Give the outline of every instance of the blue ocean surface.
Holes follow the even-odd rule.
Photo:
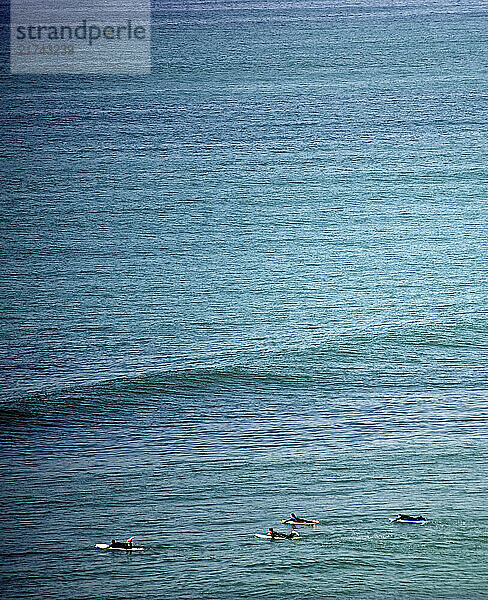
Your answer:
[[[2,26],[1,142],[2,147],[0,388],[2,596],[7,599],[237,599],[480,600],[488,598],[488,311],[488,71],[487,59],[488,5],[482,0],[155,1],[152,8],[152,73],[145,75],[9,75],[8,24]],[[299,527],[299,539],[274,542],[253,537],[271,527],[288,534],[290,527],[280,523],[292,513],[321,520],[317,528]],[[134,536],[143,553],[99,551],[94,545]],[[421,527],[388,522],[397,513],[423,514],[429,522]]]

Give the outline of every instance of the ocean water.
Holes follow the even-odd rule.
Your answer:
[[[488,218],[486,209],[488,170],[487,3],[481,0],[435,0],[219,1],[154,3],[151,75],[9,75],[7,48],[2,51],[2,203],[0,387],[2,594],[3,598],[126,599],[342,598],[371,600],[488,599],[488,364],[487,360]],[[292,512],[321,520],[317,529],[301,527],[298,540],[272,543],[252,536],[269,528],[289,531],[280,521]],[[132,554],[95,551],[94,544],[132,536],[146,550]],[[390,525],[388,518],[400,512],[421,513],[430,521],[422,527]]]

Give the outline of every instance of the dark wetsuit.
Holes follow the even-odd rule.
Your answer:
[[[290,516],[290,521],[293,521],[297,523],[305,523],[310,522],[305,519],[294,516]]]
[[[291,539],[296,536],[296,533],[292,532],[289,534],[285,534],[274,531],[273,531],[269,534],[272,538],[287,539]]]
[[[127,542],[117,542],[113,539],[110,545],[111,548],[120,548],[130,550],[132,547],[132,539]]]

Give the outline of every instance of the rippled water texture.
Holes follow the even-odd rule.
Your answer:
[[[155,2],[153,11],[151,76],[1,76],[3,162],[0,425],[2,449],[2,593],[5,598],[146,599],[349,598],[371,600],[480,600],[488,597],[487,426],[487,226],[488,102],[486,70],[487,6],[480,0],[331,2]],[[300,527],[300,539],[273,543],[252,536],[269,528],[290,531],[281,521],[291,513],[321,519],[318,528]],[[144,553],[95,551],[94,544],[133,536]],[[388,518],[400,512],[425,515],[429,522],[421,527],[390,524]]]

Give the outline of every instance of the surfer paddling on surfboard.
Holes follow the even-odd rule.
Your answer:
[[[311,520],[298,517],[293,513],[290,514],[290,519],[288,520],[298,523],[307,523],[314,522]]]
[[[408,523],[426,523],[426,519],[422,516],[420,515],[416,517],[409,516],[411,515],[398,514],[397,517],[393,518],[390,519],[391,522]]]
[[[295,531],[294,530],[289,534],[285,534],[278,532],[274,531],[274,529],[270,527],[268,530],[268,536],[272,538],[273,539],[282,538],[291,539],[295,537],[298,537],[300,535]]]
[[[282,520],[282,523],[293,525],[315,525],[319,523],[319,521],[314,519],[307,519],[301,518],[296,516],[295,513],[291,513],[289,519],[286,519]]]
[[[107,550],[124,551],[128,552],[137,551],[143,551],[144,549],[143,547],[139,547],[133,546],[132,539],[133,541],[134,537],[130,537],[126,542],[118,542],[114,539],[112,539],[110,544],[104,543],[99,543],[95,544],[95,548],[100,549]]]
[[[111,541],[111,545],[110,543],[109,548],[118,548],[130,550],[133,546],[132,541],[134,539],[134,535],[125,542],[118,542],[113,539]]]

